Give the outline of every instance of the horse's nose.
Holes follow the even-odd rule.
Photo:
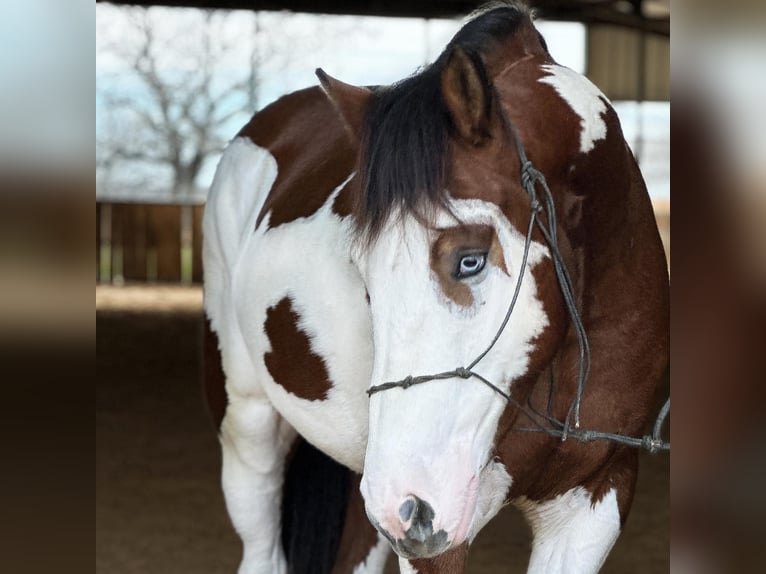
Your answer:
[[[434,532],[433,527],[434,511],[430,504],[411,494],[403,500],[399,508],[399,514],[406,537],[395,540],[395,545],[399,553],[408,557],[426,557],[436,555],[445,549],[448,544],[446,531],[440,529],[438,532]]]
[[[431,505],[414,495],[409,495],[402,503],[399,508],[399,514],[407,537],[415,541],[422,542],[433,533],[432,522],[435,515]]]

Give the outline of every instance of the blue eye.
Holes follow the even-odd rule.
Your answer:
[[[481,272],[485,265],[486,261],[486,253],[472,253],[463,255],[460,259],[454,276],[458,279],[462,279],[474,276]]]

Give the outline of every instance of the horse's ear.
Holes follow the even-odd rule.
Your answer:
[[[359,141],[371,91],[367,88],[350,85],[333,78],[324,72],[321,68],[317,68],[315,72],[324,90],[343,120],[352,136]]]
[[[456,129],[460,135],[474,145],[479,145],[488,139],[492,134],[493,110],[493,90],[483,63],[480,56],[473,52],[467,52],[457,46],[451,52],[441,73],[441,86],[443,97]]]

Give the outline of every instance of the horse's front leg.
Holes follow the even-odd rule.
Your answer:
[[[448,550],[436,557],[427,559],[417,559],[409,560],[399,556],[399,565],[401,574],[462,574],[465,572],[468,548],[468,544],[462,544],[461,546]]]
[[[228,511],[233,524],[243,543],[243,557],[238,574],[281,574],[287,571],[285,559],[281,543],[281,503],[286,455],[295,437],[295,432],[274,409],[265,397],[237,396],[229,392],[229,403],[220,430],[223,463],[222,470],[222,484]]]
[[[609,489],[600,500],[593,500],[590,492],[582,487],[577,487],[551,500],[535,502],[524,499],[516,502],[530,524],[533,534],[532,551],[527,574],[594,574],[598,572],[620,533],[621,523],[615,488]]]

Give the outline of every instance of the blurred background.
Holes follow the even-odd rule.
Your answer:
[[[96,321],[98,333],[96,400],[96,568],[101,573],[234,572],[240,555],[239,543],[227,519],[218,478],[220,463],[216,437],[201,398],[199,346],[202,314],[201,217],[207,191],[223,148],[253,113],[287,92],[317,84],[314,70],[318,67],[350,84],[387,84],[406,77],[433,60],[480,2],[415,0],[362,3],[335,0],[283,1],[166,1],[96,3]],[[646,180],[668,256],[670,252],[670,12],[668,0],[532,0],[539,17],[537,23],[556,61],[588,76],[611,99]],[[663,572],[669,569],[669,455],[645,456],[634,508],[626,531],[606,565],[605,572]],[[484,530],[471,551],[469,573],[525,572],[531,537],[521,517],[509,509]]]

